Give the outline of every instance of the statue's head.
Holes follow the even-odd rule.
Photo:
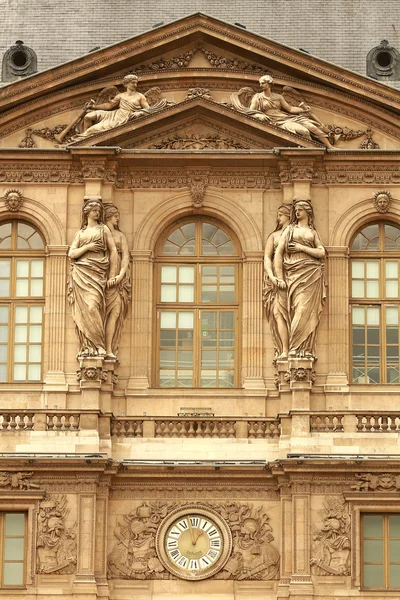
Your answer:
[[[292,205],[290,204],[283,204],[278,207],[277,212],[277,218],[275,231],[277,231],[284,228],[290,222],[291,210]]]
[[[98,223],[103,223],[103,205],[101,200],[97,199],[89,198],[85,197],[84,202],[82,209],[82,219],[81,228],[84,229],[87,227],[89,214],[95,209],[98,214],[96,219]]]
[[[115,229],[119,230],[118,222],[119,218],[119,211],[117,207],[113,204],[111,203],[107,203],[105,204],[104,205],[104,222],[107,224],[113,217],[117,217],[113,223],[114,230]]]
[[[392,201],[392,196],[390,192],[386,191],[380,191],[375,193],[373,197],[373,202],[375,207],[378,212],[383,213],[388,212]]]
[[[23,197],[22,192],[16,189],[11,189],[6,192],[4,196],[6,206],[10,211],[15,212],[19,210],[23,203]]]
[[[138,80],[139,79],[137,75],[133,74],[127,74],[123,79],[123,83],[126,88],[128,84],[133,83],[137,84]]]
[[[310,200],[304,200],[300,199],[298,200],[294,199],[293,204],[291,210],[291,216],[290,223],[297,223],[300,217],[300,211],[305,211],[308,217],[308,225],[314,229],[314,213],[312,205]]]
[[[259,83],[261,87],[264,87],[265,84],[267,84],[271,87],[273,83],[273,79],[271,75],[264,74],[259,80]]]

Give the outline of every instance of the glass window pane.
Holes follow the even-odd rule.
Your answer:
[[[211,347],[215,347],[217,344],[216,335],[216,331],[214,330],[203,330],[202,333],[201,343],[203,348]]]
[[[176,327],[176,312],[161,312],[161,328],[164,329],[175,329]]]
[[[175,347],[176,343],[176,331],[174,330],[161,330],[160,335],[160,345],[164,347],[166,346],[171,347]]]
[[[379,283],[380,282],[372,280],[374,281],[367,280],[366,285],[366,297],[369,298],[379,298]]]
[[[390,540],[389,543],[389,562],[392,563],[400,563],[400,544],[400,540]],[[399,570],[400,568],[400,564],[399,565]]]
[[[15,309],[15,322],[18,323],[24,323],[24,324],[28,322],[28,307],[26,306],[17,306]]]
[[[43,278],[44,273],[43,271],[44,265],[44,261],[42,260],[32,260],[31,263],[31,277],[38,278]]]
[[[221,313],[220,314],[220,328],[223,329],[234,329],[234,313],[232,312],[223,312]]]
[[[398,262],[396,261],[386,261],[385,265],[385,269],[386,277],[391,279],[399,277],[398,276]]]
[[[38,297],[43,296],[43,280],[41,279],[35,279],[31,280],[31,296],[34,297]]]
[[[0,342],[7,342],[8,340],[8,326],[4,325],[1,325],[0,328]]]
[[[17,381],[25,381],[26,379],[26,365],[14,365],[14,380]]]
[[[174,285],[162,285],[161,288],[161,302],[176,302],[176,286]]]
[[[28,241],[32,249],[43,249],[44,247],[43,241],[40,235],[36,232],[30,237]]]
[[[179,252],[179,246],[176,245],[171,242],[167,241],[164,245],[162,252],[162,254],[167,255],[177,255]]]
[[[189,350],[178,351],[178,367],[181,368],[192,368],[193,366],[193,352]]]
[[[220,351],[219,354],[219,367],[224,368],[232,369],[234,365],[234,355],[233,351]]]
[[[218,229],[218,230],[213,237],[212,242],[217,246],[219,246],[227,242],[230,238],[220,229]]]
[[[398,282],[397,280],[393,280],[391,281],[386,281],[386,297],[389,298],[397,298],[399,294],[398,286]]]
[[[7,379],[7,365],[0,365],[0,380],[1,382],[5,382]]]
[[[161,282],[164,283],[176,283],[176,279],[177,269],[175,266],[162,266],[161,273]]]
[[[168,239],[181,247],[187,240],[180,228],[178,228],[168,236]]]
[[[161,350],[160,353],[160,366],[162,367],[171,368],[175,367],[176,362],[176,358],[175,351],[173,350]]]
[[[16,281],[16,296],[19,297],[25,297],[29,296],[29,289],[28,285],[29,281],[26,279],[21,279]]]
[[[217,286],[215,285],[212,286],[208,285],[203,285],[202,288],[202,302],[216,302],[217,300]]]
[[[175,371],[173,370],[161,370],[160,373],[160,387],[175,387]]]
[[[397,367],[391,366],[387,366],[386,370],[387,376],[387,383],[399,383],[399,370]]]
[[[396,307],[387,307],[386,310],[386,323],[389,325],[397,325],[398,323],[398,308]]]
[[[383,565],[364,565],[364,587],[383,587],[384,583],[383,574]]]
[[[378,249],[377,241],[379,240],[379,235],[378,237],[379,232],[378,225],[371,225],[364,228],[356,237],[352,245],[352,250],[376,249]],[[375,240],[375,244],[371,244],[376,248],[368,248],[371,242],[371,240]]]
[[[195,236],[195,223],[189,223],[182,226],[181,225],[181,229],[184,235],[187,239],[191,239],[192,238]]]
[[[389,587],[400,587],[400,565],[398,564],[396,565],[390,565],[389,570]]]
[[[29,362],[37,362],[37,363],[41,362],[41,351],[42,349],[41,345],[37,344],[38,345],[30,345],[29,348]]]
[[[352,278],[357,279],[364,279],[365,273],[365,265],[364,261],[354,261],[356,260],[352,261]]]
[[[372,514],[368,515],[364,515],[364,538],[383,538],[383,516],[379,514]]]
[[[366,274],[368,279],[379,279],[379,262],[375,261],[367,261],[366,268]]]
[[[219,297],[220,302],[234,302],[235,298],[235,291],[234,286],[228,285],[230,286],[224,286],[220,288],[220,299]]]
[[[8,306],[0,306],[0,323],[8,323]]]
[[[16,272],[17,272],[17,276],[18,278],[29,277],[29,261],[27,260],[18,260],[16,261],[17,265]]]
[[[0,296],[3,297],[9,297],[10,295],[10,284],[9,280],[1,279],[0,280]]]
[[[234,346],[234,332],[232,331],[220,331],[219,334],[219,343],[220,347],[230,347]]]
[[[372,346],[367,348],[367,361],[369,365],[378,364],[379,364],[380,348],[376,346]]]
[[[193,371],[191,370],[178,370],[177,373],[177,387],[192,387],[193,385]]]
[[[379,314],[379,308],[372,307],[368,307],[370,308],[367,308],[367,323],[370,325],[379,325],[380,321]]]
[[[29,329],[29,334],[30,342],[41,342],[42,340],[42,326],[40,325],[31,325]]]
[[[365,323],[365,309],[360,307],[353,307],[352,312],[352,320],[353,324],[358,325],[364,325]]]
[[[353,280],[352,283],[352,297],[355,298],[363,298],[365,295],[365,288],[364,281],[360,280]]]
[[[14,361],[17,362],[26,362],[27,354],[27,346],[25,345],[15,345],[14,348]]]
[[[27,342],[27,326],[23,325],[16,325],[15,328],[15,332],[14,334],[16,343],[17,342]]]
[[[397,363],[399,360],[399,347],[397,346],[387,346],[386,350],[387,360],[388,363],[393,363],[393,362]]]
[[[208,368],[212,368],[216,366],[217,354],[215,350],[202,350],[202,367],[207,369]]]
[[[368,327],[367,332],[367,343],[370,344],[379,344],[379,335],[380,331],[379,328],[372,327]]]
[[[41,366],[39,365],[29,365],[28,368],[28,380],[31,381],[40,381],[41,379]]]
[[[193,347],[193,331],[191,330],[178,330],[178,347],[182,347],[189,348]]]
[[[216,329],[216,321],[217,313],[215,312],[204,312],[203,310],[202,315],[202,330],[215,329]]]
[[[180,254],[183,255],[194,255],[195,253],[195,242],[194,240],[190,240],[183,245],[180,251]]]
[[[42,321],[42,312],[43,308],[41,306],[37,306],[37,307],[34,306],[30,308],[30,322],[33,323],[41,323]]]
[[[183,266],[185,267],[180,266],[179,269],[179,282],[182,283],[194,283],[194,267],[192,266]]]
[[[4,559],[7,561],[23,561],[24,557],[24,538],[6,538],[4,546]]]
[[[4,243],[0,246],[5,249],[10,248],[11,248],[11,223],[0,224],[0,241],[4,241],[8,243],[5,244]],[[7,240],[4,239],[7,238]]]
[[[10,260],[0,260],[0,277],[3,278],[9,278],[10,276]]]
[[[181,302],[193,302],[194,300],[194,286],[182,285],[180,285],[179,288],[178,301]]]
[[[4,344],[1,344],[0,347],[0,362],[3,363],[7,362],[8,354],[8,345]]]
[[[18,237],[17,240],[17,249],[28,249],[30,248],[29,244],[24,238]]]
[[[388,516],[389,522],[389,537],[392,538],[399,538],[400,540],[400,514],[393,514]]]
[[[178,325],[179,329],[193,329],[194,321],[194,313],[192,312],[179,312],[178,321]]]
[[[367,562],[379,563],[383,563],[383,540],[369,540],[364,539],[364,561]]]
[[[229,241],[224,244],[218,247],[218,254],[221,255],[227,256],[228,255],[232,255],[234,254],[234,250],[233,243],[230,241]]]
[[[217,382],[216,371],[212,370],[202,370],[201,373],[201,387],[216,387]]]
[[[6,536],[23,536],[25,532],[25,515],[22,513],[6,513],[5,518],[5,532]]]
[[[24,565],[21,561],[21,563],[6,563],[4,570],[4,585],[22,585],[24,582],[23,578],[24,570]]]
[[[353,326],[352,330],[353,332],[353,344],[364,344],[365,342],[365,331],[364,327],[359,327]]]
[[[217,250],[214,245],[206,240],[203,240],[202,245],[202,254],[205,255],[217,255]]]
[[[209,223],[203,223],[202,226],[202,238],[210,240],[213,235],[214,235],[218,228],[216,226]]]
[[[367,375],[368,383],[375,384],[381,383],[380,382],[380,368],[378,367],[371,367],[367,369]]]
[[[233,387],[234,383],[234,373],[231,369],[230,371],[219,370],[218,385],[219,388],[228,388]]]

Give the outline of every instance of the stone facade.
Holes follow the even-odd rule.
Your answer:
[[[34,359],[39,341],[29,337],[29,361],[6,349],[0,408],[0,513],[24,513],[26,522],[23,584],[13,588],[12,598],[111,599],[236,598],[368,598],[400,598],[396,585],[371,586],[367,576],[369,562],[361,552],[366,515],[397,515],[400,484],[398,382],[391,378],[398,362],[387,349],[386,362],[393,369],[372,384],[377,361],[351,364],[349,306],[367,310],[381,306],[375,296],[351,296],[349,281],[375,282],[374,276],[357,277],[349,266],[365,259],[355,236],[369,225],[395,243],[400,220],[399,92],[252,34],[204,16],[195,15],[125,42],[4,88],[0,100],[0,236],[0,261],[45,261],[44,274],[15,275],[16,286],[0,298],[0,308],[10,310],[10,341],[18,348],[21,323],[37,328],[33,310],[44,306],[41,361]],[[235,326],[162,326],[163,315],[193,315],[204,324],[212,313],[234,316]],[[397,261],[395,245],[385,254],[378,245],[372,261]],[[204,267],[218,272],[218,301]],[[398,307],[399,299],[387,286],[390,309]],[[216,330],[225,344],[207,346]],[[21,307],[31,312],[27,321],[18,321]],[[32,292],[18,292],[25,277]],[[3,581],[0,596],[8,597],[10,587]],[[385,281],[397,282],[389,267]],[[32,281],[46,281],[41,293]],[[226,68],[216,66],[217,57],[224,59]]]

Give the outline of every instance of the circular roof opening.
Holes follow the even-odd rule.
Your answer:
[[[28,61],[28,57],[26,53],[21,50],[19,50],[12,54],[12,61],[16,67],[21,68],[25,67]]]
[[[391,66],[392,62],[392,56],[389,52],[385,51],[382,51],[378,53],[376,57],[376,61],[381,68],[388,68]]]

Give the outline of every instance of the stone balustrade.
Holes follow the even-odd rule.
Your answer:
[[[35,412],[31,411],[17,410],[12,410],[2,411],[0,408],[0,432],[27,431],[37,431],[41,430],[58,431],[80,431],[80,413],[60,410],[49,412],[45,410]]]
[[[310,428],[311,432],[343,432],[344,430],[343,420],[344,414],[323,413],[318,414],[310,414]]]
[[[330,411],[310,412],[310,432],[357,433],[387,433],[394,432],[400,433],[400,413],[368,411],[344,411],[338,412]]]

